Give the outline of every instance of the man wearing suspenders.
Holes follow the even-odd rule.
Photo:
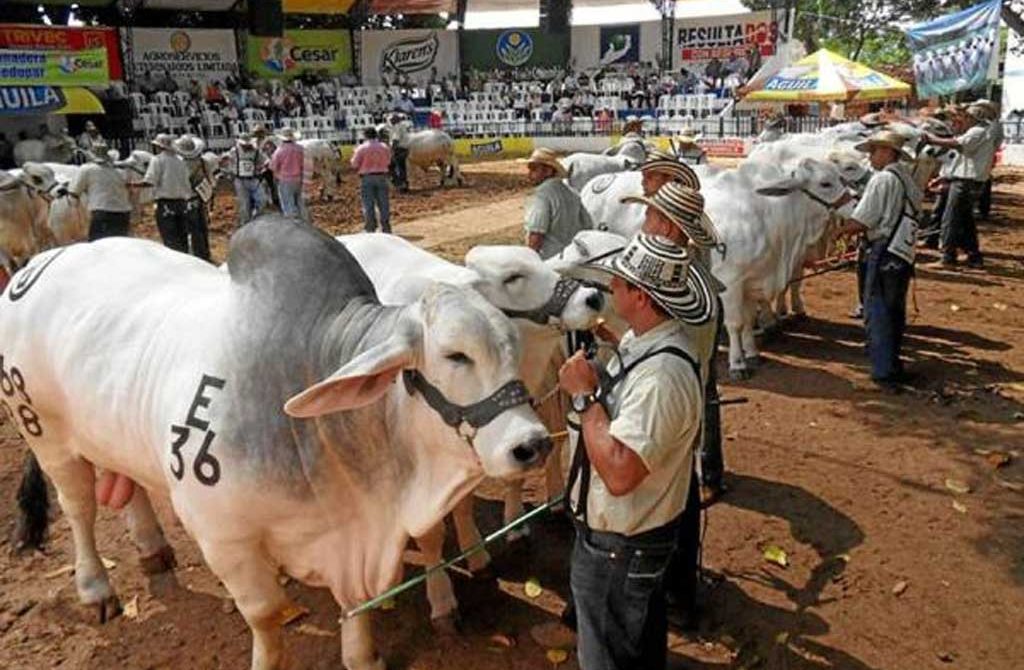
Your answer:
[[[605,373],[581,351],[573,355],[559,371],[560,388],[573,396],[572,406],[581,427],[573,452],[568,485],[570,508],[578,531],[571,560],[571,585],[576,612],[580,666],[585,670],[661,670],[666,665],[667,629],[664,576],[676,548],[679,522],[692,484],[694,449],[700,436],[703,386],[698,355],[683,328],[707,324],[715,318],[712,279],[685,250],[669,240],[640,233],[625,249],[585,264],[585,268],[611,274],[612,303],[617,315],[630,325]]]
[[[205,145],[202,139],[186,133],[174,142],[174,148],[188,167],[190,184],[193,192],[186,205],[187,233],[191,254],[207,261],[211,261],[208,230],[207,205],[212,199],[216,183],[216,177],[208,171],[202,156]]]
[[[622,200],[647,204],[646,218],[641,232],[665,237],[688,250],[695,262],[705,270],[714,287],[714,318],[707,323],[698,325],[684,324],[683,334],[690,339],[697,354],[704,386],[703,427],[700,443],[701,484],[699,497],[696,488],[691,488],[679,530],[678,547],[666,577],[667,589],[674,621],[687,628],[695,627],[698,619],[697,594],[700,554],[700,507],[712,504],[727,490],[723,482],[724,468],[721,439],[721,420],[714,356],[724,313],[718,295],[722,287],[710,274],[710,251],[720,247],[720,238],[713,224],[704,211],[704,198],[699,192],[699,181],[692,169],[689,176],[662,185],[651,197],[627,197]]]
[[[917,235],[917,219],[922,195],[904,161],[913,160],[903,149],[904,137],[891,131],[881,131],[855,148],[868,154],[875,171],[850,219],[841,227],[840,234],[865,233],[868,243],[864,304],[868,354],[870,359],[872,380],[883,390],[897,391],[906,378],[900,358],[900,352],[906,320],[906,297],[912,272]]]
[[[260,213],[264,205],[262,193],[261,175],[265,170],[265,159],[263,154],[257,147],[251,135],[243,133],[236,140],[236,144],[221,158],[221,167],[232,177],[236,196],[236,209],[239,227],[247,223]]]

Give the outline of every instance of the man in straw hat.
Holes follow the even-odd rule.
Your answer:
[[[85,197],[85,204],[90,216],[88,236],[89,241],[111,236],[125,236],[129,234],[130,217],[132,208],[124,178],[113,165],[111,152],[105,141],[101,138],[91,143],[90,162],[80,167],[68,190],[69,195],[76,198]]]
[[[569,175],[553,150],[543,147],[534,150],[529,159],[521,159],[527,166],[529,182],[537,188],[526,208],[525,225],[528,246],[538,252],[543,260],[556,255],[572,241],[577,232],[593,227],[589,214],[582,204],[579,195],[563,181]]]
[[[630,327],[605,372],[581,351],[573,355],[559,370],[560,388],[570,395],[581,429],[572,455],[568,486],[570,507],[577,532],[571,559],[571,586],[577,621],[580,667],[629,670],[666,667],[667,625],[663,573],[671,561],[692,482],[693,452],[701,430],[702,383],[699,355],[683,328],[713,323],[715,298],[711,278],[684,249],[667,239],[640,233],[624,249],[586,264],[584,268],[609,273],[613,309]]]
[[[906,320],[906,296],[913,268],[914,250],[916,243],[916,218],[923,194],[917,186],[907,164],[912,158],[904,151],[904,137],[892,131],[880,131],[855,148],[869,154],[871,165],[875,171],[850,219],[841,226],[840,234],[864,233],[868,243],[864,285],[864,303],[867,344],[872,380],[883,389],[895,390],[907,379],[899,356]]]
[[[256,146],[253,136],[243,132],[236,140],[236,144],[221,158],[221,168],[232,176],[237,201],[236,208],[239,227],[247,223],[260,213],[264,205],[264,196],[260,176],[266,169],[265,156]]]
[[[692,627],[697,621],[697,588],[700,548],[700,522],[699,507],[713,505],[725,492],[719,397],[714,359],[723,317],[721,301],[717,294],[720,287],[715,280],[715,319],[698,326],[684,325],[684,332],[691,340],[698,354],[704,383],[703,428],[699,454],[701,482],[700,489],[692,487],[680,529],[679,546],[665,579],[673,612],[685,627]],[[704,198],[697,190],[681,182],[664,183],[652,196],[623,198],[623,202],[638,202],[648,205],[642,233],[662,236],[687,249],[694,260],[710,276],[710,250],[722,245],[718,232],[704,210]]]
[[[993,168],[995,163],[995,158],[1001,147],[1004,139],[1004,129],[1000,121],[999,108],[997,104],[986,99],[978,99],[974,104],[982,108],[986,113],[988,124],[988,141],[992,144]],[[992,176],[990,168],[989,177],[982,186],[977,201],[977,211],[980,218],[986,221],[989,217],[991,210]]]
[[[690,128],[683,128],[673,139],[677,156],[682,160],[691,165],[697,165],[706,162],[706,153],[699,143],[701,136],[698,132]]]
[[[207,167],[202,157],[205,144],[199,137],[186,133],[174,142],[175,149],[188,168],[192,196],[187,200],[186,213],[188,221],[187,230],[190,252],[203,260],[211,261],[208,227],[207,207],[212,198],[216,183],[216,179]]]
[[[303,182],[304,150],[297,142],[299,135],[295,130],[285,127],[277,136],[281,143],[274,152],[269,163],[269,167],[275,179],[282,214],[288,217],[299,218],[310,224],[306,208],[302,188]]]
[[[161,132],[150,142],[158,152],[150,162],[142,181],[131,185],[135,187],[152,186],[156,206],[156,222],[164,245],[174,250],[189,253],[188,232],[189,220],[187,210],[187,204],[193,193],[190,182],[188,167],[175,151],[173,146],[174,136]]]
[[[943,255],[936,267],[954,268],[958,263],[957,250],[966,251],[968,267],[983,268],[983,259],[979,245],[976,224],[973,211],[983,184],[989,179],[996,151],[989,128],[989,110],[977,104],[966,107],[967,129],[955,138],[942,138],[930,133],[925,133],[925,140],[933,145],[956,149],[959,153],[948,173],[949,191],[941,228],[940,245]]]
[[[699,177],[687,164],[679,160],[677,156],[657,149],[652,149],[647,152],[646,161],[640,165],[639,170],[641,172],[643,195],[652,197],[664,184],[675,182],[698,192],[701,188]]]

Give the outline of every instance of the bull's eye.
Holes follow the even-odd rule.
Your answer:
[[[461,352],[454,352],[446,354],[445,358],[454,363],[461,365],[471,365],[473,362],[471,358],[465,354]]]
[[[521,280],[525,278],[523,274],[519,273],[514,274],[510,275],[503,280],[504,285],[509,285]]]

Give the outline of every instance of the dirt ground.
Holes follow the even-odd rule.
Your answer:
[[[981,226],[986,270],[953,272],[919,268],[905,353],[922,380],[902,395],[880,395],[868,385],[861,325],[847,317],[855,292],[852,272],[831,273],[807,280],[805,292],[810,318],[787,324],[783,335],[764,345],[765,365],[749,383],[723,383],[723,397],[749,400],[722,410],[730,493],[705,516],[706,617],[698,633],[671,636],[670,668],[712,669],[730,668],[875,670],[939,668],[1017,670],[1024,662],[1024,170],[999,170],[992,219]],[[226,593],[203,565],[196,548],[162,503],[159,510],[180,563],[175,575],[149,580],[142,574],[122,521],[104,510],[97,525],[101,553],[113,562],[112,581],[133,613],[101,626],[77,605],[70,574],[57,570],[71,563],[71,533],[57,512],[46,553],[15,557],[0,544],[0,668],[248,668],[251,636]],[[452,639],[433,634],[422,588],[398,598],[396,608],[374,614],[374,632],[390,669],[542,669],[554,666],[528,632],[533,624],[552,620],[567,596],[568,527],[550,517],[534,525],[534,536],[526,546],[495,549],[498,580],[479,583],[454,575],[464,618],[463,636]],[[441,192],[429,181],[414,180],[414,186],[431,188],[395,199],[395,228],[455,259],[476,242],[518,240],[524,182],[512,162],[469,165],[469,187]],[[337,610],[327,593],[291,582],[287,592],[311,613],[285,629],[292,668],[341,668]],[[10,529],[23,450],[20,439],[4,425],[0,455],[0,528]],[[336,234],[361,227],[354,184],[345,183],[340,200],[313,208],[316,223]],[[221,260],[233,217],[227,197],[218,199],[214,231],[216,257]],[[485,532],[499,526],[499,503],[486,499],[478,515]],[[770,563],[763,555],[769,545],[785,551],[788,567]],[[533,576],[545,589],[538,599],[525,596],[524,582]],[[495,633],[507,636],[513,646],[495,642]],[[561,668],[576,668],[572,653]]]

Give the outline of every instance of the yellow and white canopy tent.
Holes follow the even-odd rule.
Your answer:
[[[777,103],[796,102],[866,102],[910,97],[911,91],[910,85],[825,49],[821,49],[781,69],[769,77],[754,80],[743,90],[745,102],[773,102]]]

